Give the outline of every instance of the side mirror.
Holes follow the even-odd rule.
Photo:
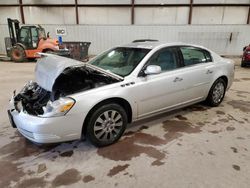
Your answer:
[[[47,32],[47,38],[51,37],[49,36],[49,32]]]
[[[157,65],[150,65],[148,66],[147,67],[145,71],[144,70],[145,75],[157,74],[161,73],[161,67]]]

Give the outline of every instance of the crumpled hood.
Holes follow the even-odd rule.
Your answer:
[[[80,65],[84,65],[82,62],[75,60],[59,56],[51,54],[47,54],[39,53],[43,57],[38,59],[35,70],[35,79],[39,86],[40,86],[46,90],[48,91],[52,91],[53,86],[56,79],[64,70],[66,68],[72,66]]]

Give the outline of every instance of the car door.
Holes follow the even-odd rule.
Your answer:
[[[136,81],[136,87],[134,87],[131,94],[135,96],[135,100],[137,101],[138,111],[138,118],[142,118],[142,117],[151,115],[151,114],[159,112],[177,105],[182,101],[183,89],[186,85],[183,85],[182,72],[180,69],[179,59],[178,54],[176,48],[172,48],[168,47],[161,50],[152,55],[152,56],[149,60],[144,67],[143,71],[149,65],[157,65],[161,67],[162,71],[161,73],[153,75],[139,75]]]
[[[185,90],[185,98],[183,102],[183,103],[187,102],[198,101],[206,98],[213,75],[215,70],[215,66],[212,60],[211,54],[207,51],[207,50],[195,47],[189,46],[181,46],[183,47],[179,47],[179,52],[182,60],[183,66],[182,71],[183,69],[183,82],[185,85],[184,92]]]

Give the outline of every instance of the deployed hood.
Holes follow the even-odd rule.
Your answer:
[[[75,60],[51,54],[38,53],[43,57],[39,59],[38,59],[35,70],[35,79],[37,84],[41,87],[48,91],[52,92],[54,84],[59,75],[63,73],[63,71],[70,67],[81,67],[86,66],[89,68],[118,80],[122,80],[123,78],[110,72],[108,72],[104,70],[89,64],[85,63]]]
[[[41,56],[42,54],[42,58],[39,58],[36,65],[35,72],[35,79],[38,85],[48,91],[52,91],[53,86],[56,79],[63,71],[64,69],[68,67],[82,64],[81,62],[71,59],[51,54],[46,54],[40,53]]]
[[[115,83],[121,81],[120,77],[104,70],[89,64],[84,63],[74,60],[50,54],[39,54],[43,57],[38,60],[35,71],[36,82],[32,81],[26,84],[22,90],[14,97],[14,104],[16,105],[16,109],[20,110],[17,104],[21,104],[23,110],[30,114],[35,115],[41,115],[44,113],[44,109],[50,100],[52,102],[57,100],[61,97],[65,97],[72,94],[89,90],[104,86]]]

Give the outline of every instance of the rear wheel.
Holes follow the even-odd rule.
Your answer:
[[[242,60],[241,65],[241,67],[246,67],[246,65]]]
[[[119,140],[120,136],[121,137],[125,130],[127,125],[127,115],[125,111],[120,105],[113,103],[111,104],[107,104],[102,106],[94,111],[89,120],[87,125],[86,134],[87,139],[93,144],[98,147],[106,146],[114,143]]]
[[[222,101],[224,97],[226,89],[226,85],[225,81],[221,78],[220,78],[216,80],[212,86],[209,92],[209,94],[206,100],[209,105],[214,107],[219,105]]]
[[[25,59],[26,58],[25,51],[21,46],[15,46],[11,49],[10,54],[11,60],[17,62],[23,62]]]

